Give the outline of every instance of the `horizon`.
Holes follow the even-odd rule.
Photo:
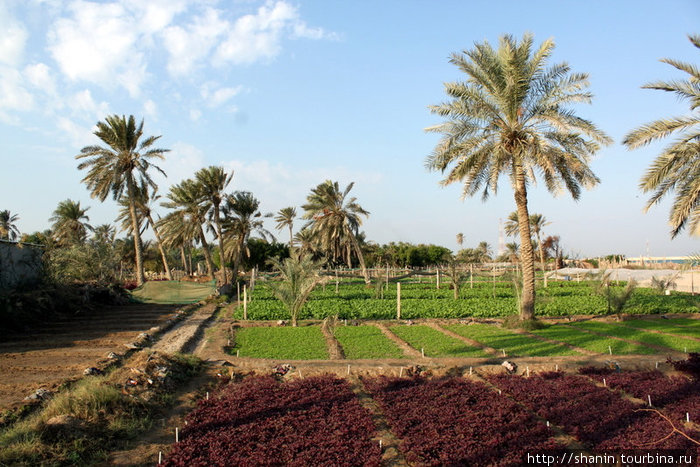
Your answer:
[[[696,32],[700,3],[689,0],[668,2],[664,7],[631,1],[578,5],[575,11],[561,9],[559,2],[479,4],[412,2],[353,3],[268,1],[224,2],[156,1],[143,5],[129,0],[104,2],[35,0],[0,2],[0,22],[8,33],[0,45],[0,135],[5,143],[0,181],[0,207],[20,216],[17,225],[23,234],[50,228],[49,218],[59,202],[69,198],[87,206],[91,224],[115,223],[117,202],[90,198],[74,157],[82,147],[100,142],[92,134],[95,123],[114,113],[144,118],[144,135],[163,135],[157,146],[172,149],[161,165],[169,178],[155,177],[161,194],[202,167],[219,165],[235,172],[228,191],[250,191],[261,201],[261,212],[273,212],[290,205],[300,208],[312,188],[327,179],[356,184],[350,194],[371,214],[362,225],[368,240],[382,245],[392,241],[441,245],[457,252],[456,234],[464,233],[464,249],[486,240],[498,252],[500,220],[516,209],[507,181],[484,203],[478,196],[460,201],[461,186],[439,187],[440,174],[426,171],[423,164],[439,138],[422,130],[440,121],[426,107],[446,99],[442,83],[464,78],[447,58],[486,39],[494,45],[502,34],[533,33],[536,46],[551,36],[557,45],[549,64],[568,62],[574,72],[589,72],[593,104],[573,107],[577,114],[589,119],[614,139],[614,144],[601,150],[590,165],[602,182],[575,202],[567,195],[555,198],[540,186],[530,188],[529,209],[548,218],[544,236],[559,235],[565,253],[574,256],[685,256],[700,250],[700,242],[685,230],[671,241],[668,224],[669,198],[642,214],[648,196],[637,188],[640,177],[670,139],[630,152],[619,143],[627,132],[652,120],[689,114],[688,104],[665,92],[640,89],[647,82],[685,78],[681,72],[658,60],[665,57],[698,64],[698,53],[686,36]],[[285,231],[277,233],[271,220],[265,224],[284,243]]]

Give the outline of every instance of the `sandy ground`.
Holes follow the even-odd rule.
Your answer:
[[[151,327],[159,325],[173,315],[177,307],[169,305],[130,305],[119,307],[107,307],[88,316],[78,315],[38,327],[27,334],[5,337],[0,343],[0,411],[23,403],[24,398],[39,388],[54,389],[66,380],[81,377],[85,369],[96,365],[97,361],[103,359],[111,352],[122,354],[128,350],[125,344],[133,342],[141,332],[148,332]]]

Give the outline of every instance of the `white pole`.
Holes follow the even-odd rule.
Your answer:
[[[158,460],[158,464],[162,464],[162,451],[159,451]]]
[[[240,307],[241,300],[240,302],[240,284],[241,283],[237,282],[237,303]]]
[[[179,429],[177,426],[175,429],[175,442],[178,443],[179,441]]]
[[[248,286],[244,285],[243,290],[243,300],[244,312],[243,319],[245,320],[249,319],[247,317],[247,287]]]
[[[424,349],[425,348],[421,348],[421,353],[423,358],[425,358]]]
[[[473,264],[470,264],[470,288],[473,288]]]
[[[440,289],[440,271],[438,266],[436,269],[436,280],[437,278],[436,284],[436,288],[439,289]]]
[[[401,283],[397,281],[397,320],[401,320]]]

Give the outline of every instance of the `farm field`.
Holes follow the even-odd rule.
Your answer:
[[[435,283],[401,280],[401,316],[405,319],[436,318],[501,318],[513,314],[517,306],[511,283],[499,283],[477,282],[472,289],[467,282],[460,288],[459,299],[454,299],[449,283],[443,283],[438,290]],[[362,282],[342,280],[338,284],[338,293],[333,282],[324,287],[317,288],[311,295],[310,300],[301,311],[300,319],[323,319],[330,316],[337,316],[342,319],[392,319],[396,317],[396,284],[390,282],[388,288],[379,290],[375,287],[367,288]],[[537,315],[543,317],[605,314],[608,308],[606,300],[593,292],[594,286],[589,282],[551,282],[548,288],[538,287]],[[677,293],[667,296],[652,290],[639,288],[633,294],[623,311],[630,314],[691,313],[698,312],[698,299],[689,294]],[[270,320],[289,319],[288,314],[280,302],[274,298],[264,281],[259,281],[249,296],[251,300],[247,307],[248,318],[254,320]],[[233,316],[240,320],[243,316],[243,311],[238,309]],[[622,285],[612,287],[622,289]]]
[[[161,324],[171,317],[177,308],[170,305],[130,305],[119,307],[105,307],[101,312],[85,316],[77,316],[39,326],[27,334],[6,336],[0,343],[0,410],[22,402],[23,398],[38,388],[53,389],[68,379],[80,377],[85,369],[95,365],[96,361],[105,358],[109,352],[122,354],[128,349],[123,345],[134,341],[140,332],[146,332],[152,327]]]
[[[621,325],[638,329],[650,330],[655,331],[682,336],[693,337],[700,340],[700,328],[694,331],[691,327],[670,323],[668,319],[664,320],[655,320],[631,319],[618,323]]]
[[[577,355],[580,353],[563,345],[542,341],[492,325],[480,324],[462,325],[464,324],[453,324],[444,326],[444,327],[464,337],[472,339],[497,350],[504,350],[508,356],[558,356]]]
[[[362,325],[360,326],[338,326],[335,330],[335,336],[344,350],[345,358],[350,359],[372,359],[395,358],[405,358],[404,354],[398,346],[384,335],[377,327],[369,325]]]
[[[524,465],[526,455],[545,451],[563,453],[584,447],[590,454],[637,448],[640,443],[660,440],[653,449],[677,449],[686,454],[697,453],[697,446],[682,435],[698,438],[695,426],[678,420],[680,411],[689,407],[673,405],[700,395],[700,385],[684,376],[669,377],[657,372],[625,372],[613,374],[592,370],[588,376],[554,372],[534,374],[529,377],[488,373],[464,377],[388,377],[384,376],[339,378],[329,375],[301,378],[288,376],[277,380],[269,376],[246,376],[243,381],[226,384],[208,400],[200,400],[197,406],[186,418],[179,442],[170,446],[163,465],[172,466],[199,465],[258,465],[276,463],[287,465]],[[631,382],[641,383],[643,392],[653,384],[657,391],[651,393],[661,414],[672,417],[681,433],[669,433],[667,422],[655,413],[637,410],[646,406],[643,401],[629,401],[619,387],[631,392]],[[607,376],[610,388],[593,382]],[[690,417],[696,416],[693,404]]]
[[[690,352],[696,352],[700,351],[700,341],[688,339],[678,336],[673,336],[657,333],[651,333],[624,326],[618,324],[586,321],[588,322],[573,323],[572,325],[578,328],[583,329],[638,342],[646,345],[663,347],[685,353]]]
[[[230,351],[234,355],[238,354],[243,357],[302,360],[327,359],[329,355],[319,326],[303,326],[301,327],[251,327],[239,329],[235,334],[235,343]]]
[[[481,349],[472,347],[437,330],[424,325],[396,325],[390,327],[390,330],[414,348],[418,350],[423,349],[424,353],[426,357],[485,357],[488,355]]]
[[[610,353],[614,355],[627,355],[634,354],[645,355],[658,353],[659,351],[647,346],[632,343],[587,333],[574,327],[570,327],[565,325],[553,325],[543,329],[535,330],[530,332],[536,335],[549,339],[567,343],[587,350],[601,354]]]

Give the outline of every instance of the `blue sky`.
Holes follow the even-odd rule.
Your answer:
[[[700,4],[697,0],[657,2],[469,1],[306,1],[126,0],[116,1],[0,0],[0,113],[0,208],[18,214],[22,233],[46,229],[57,202],[69,198],[88,206],[92,225],[113,222],[117,211],[115,202],[91,200],[74,157],[83,146],[98,142],[91,132],[96,122],[111,114],[132,114],[145,120],[145,134],[162,135],[161,146],[172,150],[161,164],[169,178],[157,180],[162,192],[203,166],[222,165],[235,171],[231,190],[252,190],[266,212],[303,204],[310,188],[326,179],[356,183],[352,192],[371,214],[363,226],[369,240],[435,243],[456,249],[456,233],[463,232],[467,247],[484,240],[498,248],[498,222],[515,209],[512,192],[505,181],[495,197],[460,200],[460,186],[439,187],[440,174],[425,171],[424,162],[439,137],[422,130],[440,121],[426,107],[444,100],[443,82],[462,79],[447,57],[485,39],[496,44],[500,35],[533,32],[537,43],[552,36],[557,44],[551,63],[568,62],[574,71],[589,72],[594,102],[575,109],[610,135],[616,143],[603,149],[591,164],[602,183],[575,202],[567,194],[554,199],[542,186],[530,192],[530,211],[542,213],[551,222],[544,233],[560,235],[565,252],[578,257],[610,254],[682,255],[700,250],[700,242],[686,233],[671,241],[668,231],[668,200],[643,214],[646,196],[637,189],[638,181],[664,143],[629,152],[620,143],[627,131],[657,118],[688,113],[689,105],[664,92],[639,89],[646,82],[685,76],[657,59],[668,57],[699,63],[697,50],[687,40],[687,33],[700,33]]]

